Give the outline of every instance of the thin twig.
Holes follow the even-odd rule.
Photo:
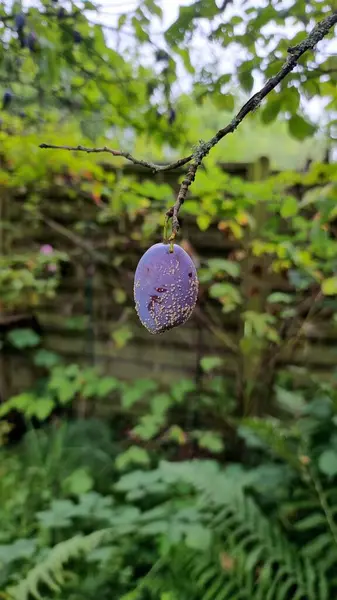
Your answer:
[[[111,149],[106,146],[97,148],[90,148],[79,145],[78,146],[56,145],[43,143],[38,146],[43,149],[58,149],[70,151],[78,151],[88,153],[108,153],[114,156],[122,157],[128,160],[134,164],[142,166],[149,169],[154,173],[176,169],[186,164],[193,159],[193,155],[188,156],[166,165],[159,165],[143,160],[135,159],[130,153]]]
[[[109,265],[109,261],[106,256],[95,250],[88,242],[65,227],[59,223],[50,218],[45,217],[42,213],[38,213],[39,218],[49,227],[55,231],[59,234],[71,241],[74,245],[80,248],[88,254],[97,262],[102,264]]]

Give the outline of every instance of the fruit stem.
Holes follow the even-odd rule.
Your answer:
[[[168,239],[169,244],[170,242],[170,247],[169,252],[172,253],[173,253],[174,249],[174,242],[176,235],[173,231],[172,233]]]
[[[169,218],[166,214],[164,224],[163,237],[163,241],[164,243],[168,243],[168,226]]]

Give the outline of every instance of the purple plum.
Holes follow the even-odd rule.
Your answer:
[[[170,244],[158,243],[148,249],[139,261],[135,274],[134,285],[134,295],[136,310],[140,320],[150,333],[158,334],[185,323],[191,315],[196,304],[198,293],[198,280],[195,266],[192,260],[185,250],[175,243],[171,252]]]

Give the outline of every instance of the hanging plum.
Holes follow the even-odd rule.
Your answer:
[[[148,249],[139,261],[135,274],[134,285],[134,295],[136,310],[140,320],[150,333],[158,334],[185,323],[191,315],[196,304],[198,293],[198,280],[195,266],[192,260],[185,250],[178,245],[165,243],[157,243]]]

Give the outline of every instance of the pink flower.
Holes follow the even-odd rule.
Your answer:
[[[44,254],[45,255],[49,255],[53,253],[53,247],[49,244],[45,244],[40,247],[40,253]]]

